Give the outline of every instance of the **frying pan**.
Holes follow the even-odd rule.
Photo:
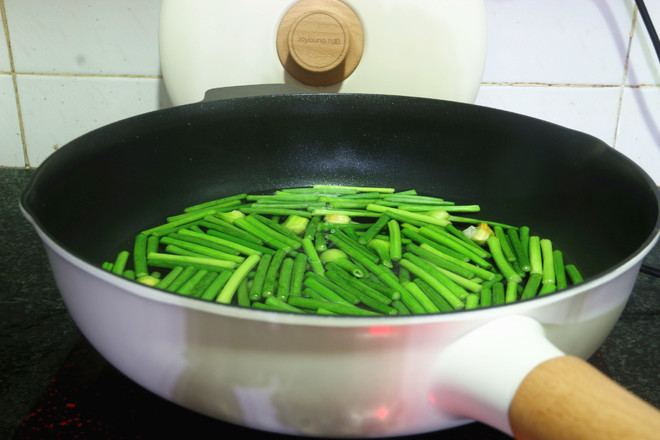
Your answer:
[[[265,431],[323,437],[385,437],[441,430],[478,420],[520,438],[648,438],[659,431],[658,411],[595,372],[582,359],[592,355],[609,334],[625,305],[643,260],[659,238],[659,191],[648,175],[636,164],[594,137],[532,118],[475,105],[403,96],[263,92],[230,89],[224,97],[147,113],[94,130],[60,148],[39,167],[20,201],[21,210],[43,240],[59,290],[76,324],[100,353],[129,378],[161,397],[211,417]],[[412,189],[463,203],[480,203],[484,217],[505,223],[531,226],[536,234],[550,238],[583,273],[585,282],[550,295],[503,306],[434,315],[379,317],[305,316],[228,306],[167,293],[100,270],[100,264],[128,246],[134,234],[191,205],[228,195],[310,185],[319,183]]]

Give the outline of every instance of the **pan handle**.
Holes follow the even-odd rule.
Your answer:
[[[309,94],[314,92],[302,87],[292,84],[257,84],[255,85],[248,85],[224,87],[207,90],[203,99],[204,102],[211,101],[258,96],[293,94]]]
[[[444,412],[483,422],[519,439],[636,439],[656,439],[660,430],[660,411],[618,385],[582,359],[564,354],[547,339],[542,325],[532,318],[520,316],[509,316],[490,322],[460,338],[444,350],[438,359],[437,380],[433,393],[436,402]]]
[[[631,439],[639,440],[648,439],[657,439],[660,434],[660,411],[629,392],[583,360],[572,356],[562,356],[545,362],[536,367],[525,377],[517,391],[509,409],[509,419],[514,437],[521,439]]]

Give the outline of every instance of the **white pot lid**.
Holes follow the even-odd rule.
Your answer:
[[[294,84],[318,92],[373,93],[433,98],[472,103],[476,98],[484,69],[486,53],[486,24],[483,0],[304,0],[300,2],[289,0],[163,0],[160,19],[159,45],[162,73],[167,91],[173,104],[178,105],[200,101],[207,90],[222,87],[261,84]]]

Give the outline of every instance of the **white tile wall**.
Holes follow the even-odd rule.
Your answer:
[[[621,84],[623,76],[632,17],[627,1],[617,0],[485,0],[488,29],[488,51],[484,82],[497,82],[557,84]]]
[[[527,115],[555,123],[570,128],[591,134],[612,145],[614,141],[619,108],[619,99],[621,92],[619,87],[560,86],[550,85],[519,85],[513,86],[488,83],[481,86],[476,104],[489,106]]]
[[[16,72],[117,75],[159,75],[159,66],[157,44],[158,14],[161,0],[68,0],[54,2],[50,0],[4,0],[12,45],[12,53]]]
[[[0,121],[0,133],[4,135],[0,144],[0,166],[37,166],[58,147],[93,129],[120,119],[163,107],[169,104],[160,75],[158,52],[158,23],[160,0],[70,0],[54,2],[49,0],[5,0],[3,14],[7,17],[4,34],[9,33],[11,45],[7,45],[4,37],[0,43],[0,116],[8,115]],[[19,119],[22,123],[22,132],[17,128]],[[9,61],[9,54],[13,62],[13,72]],[[19,108],[16,104],[16,92],[19,98]]]
[[[529,115],[594,135],[633,159],[660,185],[660,87],[659,61],[654,51],[646,29],[636,11],[634,0],[556,0],[551,2],[540,0],[485,0],[489,30],[489,45],[483,81],[476,103]],[[644,0],[657,29],[660,29],[660,0]]]
[[[660,155],[660,114],[657,107],[660,102],[660,87],[642,87],[640,88],[626,88],[623,96],[617,143],[617,149],[648,170],[655,177],[655,181],[659,183]]]
[[[641,18],[638,18],[635,25],[634,34],[630,50],[628,76],[627,74],[626,84],[631,86],[640,85],[660,85],[660,65],[657,60],[657,56],[653,48],[651,41],[647,36],[647,31]],[[656,0],[646,0],[644,3],[652,19],[657,32],[660,32],[660,1]]]
[[[482,85],[476,103],[530,115],[592,134],[637,161],[660,185],[660,64],[632,0],[485,0],[489,35],[487,62]],[[47,0],[4,0],[3,7],[11,43],[11,52],[4,37],[0,42],[0,166],[38,166],[55,148],[92,129],[118,119],[169,105],[160,75],[157,37],[160,0],[69,0],[58,2]],[[660,30],[660,0],[645,0],[648,9]]]
[[[51,153],[61,146],[63,141],[73,139],[91,128],[106,125],[129,116],[145,113],[159,107],[159,78],[96,77],[72,76],[50,76],[20,75],[18,79],[18,88],[21,98],[21,105],[26,144],[31,147],[27,149],[29,164],[39,164]]]
[[[6,40],[4,32],[0,35],[0,74],[4,73],[8,73],[11,71],[10,60],[8,52],[8,45],[6,44]]]
[[[0,145],[0,166],[19,167],[24,166],[25,163],[18,116],[16,109],[14,86],[10,75],[0,75],[0,132],[1,136]]]

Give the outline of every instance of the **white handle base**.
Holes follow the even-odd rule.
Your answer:
[[[436,386],[432,391],[441,410],[455,415],[480,421],[512,435],[508,414],[510,405],[519,386],[528,373],[544,361],[565,354],[547,340],[542,325],[532,318],[520,316],[511,316],[492,321],[460,338],[443,351],[438,361]]]

